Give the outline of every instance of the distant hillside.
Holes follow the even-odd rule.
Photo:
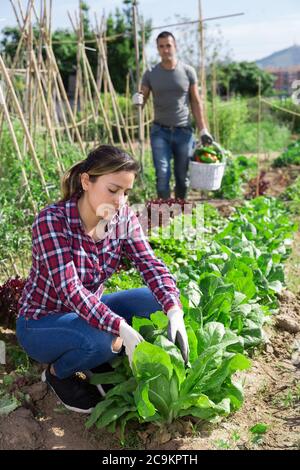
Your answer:
[[[295,66],[300,64],[300,46],[296,45],[276,52],[255,62],[262,68],[271,67],[278,67],[283,68]]]

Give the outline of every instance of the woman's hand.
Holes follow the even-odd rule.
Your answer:
[[[140,342],[144,340],[144,338],[135,330],[128,324],[127,325],[126,321],[122,320],[120,324],[119,331],[119,335],[123,342],[125,349],[126,354],[128,357],[128,359],[131,367],[132,361],[133,355],[135,348]]]
[[[189,348],[187,334],[183,318],[183,311],[178,307],[173,307],[166,313],[169,319],[168,330],[168,336],[169,340],[175,344],[176,340],[177,340],[182,356],[186,364],[188,362]]]

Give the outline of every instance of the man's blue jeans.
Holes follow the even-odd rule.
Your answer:
[[[191,127],[177,127],[167,128],[155,123],[151,126],[151,144],[153,160],[156,172],[156,178],[157,194],[159,198],[168,199],[170,195],[171,161],[172,155],[174,158],[175,192],[175,198],[185,199],[189,182],[188,173],[189,161],[192,156],[194,141],[193,135]]]
[[[18,341],[30,357],[41,363],[53,364],[56,374],[60,378],[67,378],[77,371],[88,370],[101,364],[112,360],[117,355],[111,351],[112,340],[116,337],[108,332],[99,330],[91,326],[75,313],[65,313],[63,314],[50,314],[37,320],[33,319],[26,320],[23,316],[18,318],[16,332]],[[133,316],[148,317],[152,313],[162,309],[149,289],[145,287],[117,292],[112,294],[103,295],[101,299],[112,311],[121,316],[130,324]]]

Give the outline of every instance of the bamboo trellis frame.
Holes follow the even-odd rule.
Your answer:
[[[69,16],[71,24],[77,36],[77,70],[74,103],[70,103],[54,52],[51,29],[52,19],[52,0],[41,0],[40,11],[36,11],[34,0],[28,0],[24,9],[19,0],[9,0],[20,32],[20,39],[17,45],[15,54],[11,61],[0,56],[0,79],[6,84],[5,107],[0,104],[0,140],[4,122],[9,129],[17,156],[21,163],[24,184],[31,200],[30,177],[26,172],[25,155],[30,153],[45,194],[50,201],[50,196],[43,169],[42,159],[54,159],[58,176],[62,175],[64,169],[60,154],[59,143],[66,141],[78,147],[84,156],[86,154],[87,134],[90,123],[98,124],[99,118],[103,123],[105,134],[109,143],[114,144],[113,128],[117,133],[119,144],[134,155],[136,151],[134,142],[139,126],[136,113],[131,104],[126,103],[126,117],[123,115],[109,71],[106,42],[115,39],[106,37],[106,23],[104,15],[99,22],[96,17],[95,40],[86,40],[84,36],[82,12],[75,13],[75,21]],[[92,41],[96,44],[97,64],[97,73],[95,77],[88,58],[85,44]],[[13,124],[15,120],[20,121],[23,133],[23,147],[17,140]],[[39,134],[44,140],[44,155],[35,146]],[[108,113],[108,97],[110,97],[113,120]],[[149,128],[151,117],[149,110],[144,126]],[[18,89],[16,79],[25,85],[24,90]],[[82,117],[78,119],[78,108],[80,104]],[[127,98],[130,103],[128,81]],[[100,139],[95,135],[93,143]],[[32,207],[36,210],[32,199]],[[102,96],[104,90],[104,101]]]

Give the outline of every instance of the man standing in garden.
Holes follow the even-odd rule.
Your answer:
[[[214,139],[209,133],[204,119],[202,103],[198,92],[197,77],[194,68],[178,60],[176,54],[176,42],[172,33],[165,31],[158,35],[156,42],[161,61],[150,70],[147,70],[143,76],[140,92],[133,95],[133,104],[144,107],[151,91],[153,95],[154,107],[154,121],[151,128],[151,143],[152,153],[156,174],[156,182],[157,194],[159,198],[166,199],[170,198],[171,158],[174,158],[175,198],[185,199],[189,183],[188,174],[189,160],[192,155],[194,139],[190,121],[189,104],[200,134],[201,144],[210,145]]]

